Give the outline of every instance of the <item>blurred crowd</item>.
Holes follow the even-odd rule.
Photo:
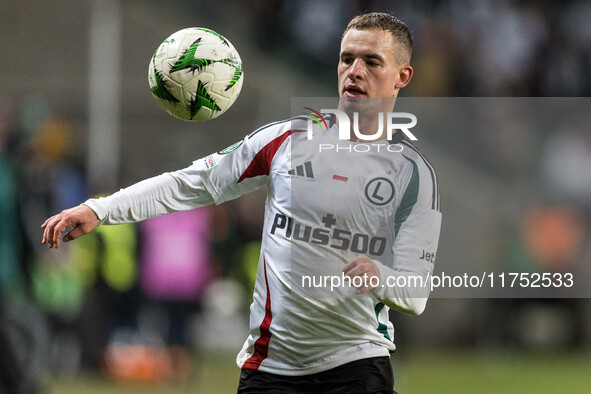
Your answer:
[[[198,348],[237,349],[241,345],[258,258],[258,242],[261,212],[254,219],[251,215],[257,209],[237,203],[171,214],[145,221],[137,225],[102,226],[92,233],[56,250],[41,244],[41,224],[52,215],[88,199],[83,154],[73,147],[77,137],[69,121],[54,110],[48,100],[35,94],[18,104],[5,97],[0,100],[0,294],[0,392],[35,393],[42,391],[50,376],[72,377],[85,368],[99,369],[111,378],[123,382],[150,384],[181,384],[188,379],[192,370],[192,351]]]
[[[325,1],[303,0],[249,0],[250,9],[256,22],[256,41],[267,49],[285,57],[299,71],[316,73],[320,70],[326,75],[336,77],[334,69],[338,55],[337,43],[343,28],[351,16],[368,10],[392,12],[406,22],[414,36],[415,48],[412,62],[416,72],[413,81],[402,93],[407,96],[436,97],[445,96],[586,96],[591,93],[591,4],[585,0],[550,1],[525,0],[477,1],[452,0],[448,1],[422,0],[337,0]]]

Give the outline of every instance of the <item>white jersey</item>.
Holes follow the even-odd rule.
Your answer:
[[[306,120],[295,118],[262,127],[233,146],[194,162],[190,167],[143,181],[106,198],[92,199],[86,202],[105,224],[134,222],[169,212],[190,209],[213,203],[218,204],[252,191],[265,184],[268,188],[261,250],[250,318],[250,333],[236,360],[239,367],[286,375],[304,375],[320,372],[359,359],[388,355],[394,350],[393,329],[388,316],[389,306],[411,314],[421,314],[428,296],[428,287],[409,289],[392,285],[384,286],[386,279],[412,275],[425,278],[432,273],[439,236],[441,219],[437,181],[434,170],[421,153],[398,133],[394,134],[396,141],[361,144],[337,139],[338,128],[332,121],[328,131],[315,130],[312,140],[307,139]],[[353,286],[332,286],[340,279],[342,267],[358,255],[368,255],[380,269],[381,286],[364,295],[355,295]]]

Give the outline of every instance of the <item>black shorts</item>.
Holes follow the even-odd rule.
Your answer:
[[[385,393],[389,394],[396,393],[393,389],[394,379],[389,357],[375,357],[354,361],[329,370],[314,374],[299,376],[287,376],[252,370],[245,369],[241,371],[238,393],[273,393],[308,394],[317,393],[328,394],[333,393],[337,394],[350,393]]]

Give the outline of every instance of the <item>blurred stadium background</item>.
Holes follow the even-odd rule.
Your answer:
[[[364,10],[390,10],[408,23],[415,37],[414,79],[401,95],[408,97],[574,97],[578,106],[591,108],[591,3],[587,1],[516,1],[256,0],[203,2],[183,0],[54,0],[41,2],[0,0],[0,273],[0,357],[6,361],[12,354],[19,362],[2,366],[0,393],[16,375],[23,392],[77,393],[158,392],[235,392],[239,371],[233,359],[245,339],[253,270],[262,221],[264,191],[221,206],[140,225],[105,228],[57,251],[40,248],[41,224],[47,216],[85,200],[87,196],[108,193],[147,177],[186,166],[196,159],[226,147],[264,123],[291,116],[290,98],[335,96],[338,39],[349,17]],[[436,128],[422,134],[418,143],[439,171],[444,217],[436,270],[490,269],[535,272],[576,272],[588,286],[590,261],[591,179],[591,130],[584,117],[562,129],[531,129],[514,121],[520,118],[492,112],[508,122],[473,130]],[[398,349],[393,359],[397,389],[402,393],[537,392],[590,393],[591,389],[591,305],[588,297],[564,298],[560,296],[540,299],[434,297],[419,319],[393,314]],[[147,85],[147,67],[154,50],[170,33],[188,26],[210,27],[226,36],[240,52],[245,68],[245,83],[238,101],[225,116],[199,125],[175,120],[155,105]],[[160,263],[175,268],[168,283],[159,273]],[[188,287],[177,286],[179,278],[187,279]]]

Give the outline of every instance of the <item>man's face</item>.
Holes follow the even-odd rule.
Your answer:
[[[367,97],[396,97],[400,88],[405,86],[409,81],[412,75],[412,67],[400,63],[395,50],[394,38],[390,32],[379,29],[373,29],[361,30],[353,29],[346,32],[342,40],[338,70],[338,81],[339,97],[350,99],[346,101],[354,101],[358,98]]]

